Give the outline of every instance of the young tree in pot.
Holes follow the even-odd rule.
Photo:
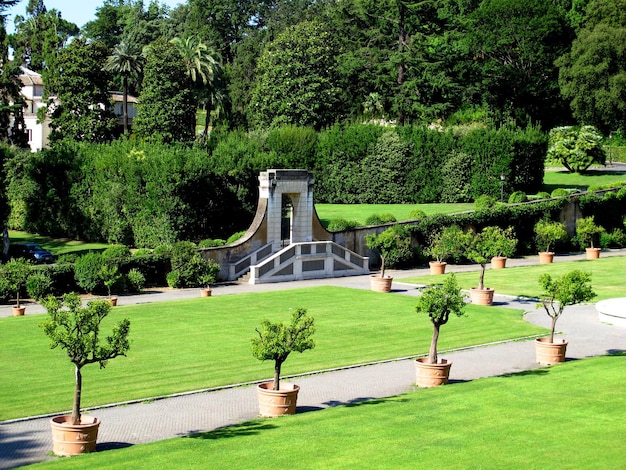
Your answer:
[[[587,255],[587,259],[595,259],[599,258],[600,248],[594,248],[594,241],[595,237],[599,237],[605,230],[602,226],[595,224],[594,216],[588,216],[590,217],[579,218],[576,222],[576,237],[581,247],[586,250]]]
[[[48,313],[48,318],[39,325],[51,341],[51,349],[59,346],[65,350],[75,369],[75,389],[71,416],[60,416],[52,419],[54,452],[59,455],[73,455],[94,450],[100,421],[96,418],[85,419],[81,415],[82,369],[86,364],[97,363],[104,368],[109,360],[119,356],[125,356],[130,346],[128,338],[130,323],[128,319],[121,320],[113,327],[111,335],[107,336],[105,341],[100,341],[100,324],[110,311],[111,307],[109,303],[103,300],[91,301],[84,308],[77,293],[69,293],[64,295],[62,300],[50,296],[42,302]],[[69,433],[76,435],[68,439]]]
[[[578,270],[574,270],[554,279],[547,272],[539,277],[539,284],[543,291],[540,304],[544,309],[551,320],[550,333],[549,338],[540,338],[536,339],[537,362],[544,364],[552,364],[565,361],[566,340],[555,341],[554,337],[556,324],[566,306],[578,304],[593,299],[596,295],[591,286],[591,274]]]
[[[550,251],[550,247],[558,242],[567,239],[567,233],[563,224],[559,222],[554,221],[544,218],[537,222],[534,227],[535,237],[536,243],[539,250],[540,259],[540,263],[543,264],[551,263],[553,259],[554,253]],[[543,247],[545,247],[545,251],[541,251]]]
[[[513,227],[509,227],[505,229],[493,226],[495,227],[488,227],[492,233],[487,238],[487,242],[493,244],[493,252],[496,253],[491,259],[492,268],[499,269],[506,267],[506,260],[515,254],[518,241],[515,235]]]
[[[418,298],[416,309],[418,313],[427,313],[433,326],[433,333],[428,358],[421,358],[416,360],[416,382],[418,386],[430,387],[445,384],[448,380],[451,362],[444,360],[438,361],[437,346],[441,327],[447,323],[451,314],[458,316],[463,315],[465,306],[464,298],[457,283],[455,275],[451,274],[441,285],[426,288]]]
[[[275,416],[295,413],[297,394],[299,389],[298,385],[286,384],[281,388],[280,378],[281,370],[283,364],[291,352],[302,352],[314,348],[315,343],[312,337],[315,331],[314,319],[307,315],[306,309],[298,308],[292,315],[290,325],[279,322],[262,321],[260,330],[256,329],[258,337],[253,338],[251,344],[253,356],[260,360],[274,360],[274,377],[272,382],[259,384],[258,389],[261,414],[265,416]]]
[[[113,298],[111,294],[112,287],[122,278],[122,276],[118,269],[117,265],[113,264],[109,264],[108,262],[101,266],[98,272],[98,276],[102,281],[106,288],[108,293],[108,302],[113,306],[115,306],[117,302],[117,298]]]
[[[411,239],[410,234],[407,228],[400,225],[395,225],[378,234],[374,234],[366,235],[366,243],[367,247],[379,253],[381,261],[381,269],[380,276],[372,276],[372,289],[378,291],[389,292],[393,278],[389,277],[385,277],[385,270],[387,266],[393,266],[398,263],[408,259],[412,256]]]
[[[427,254],[433,257],[436,260],[430,263],[431,274],[444,274],[446,265],[445,260],[452,256],[460,253],[463,243],[464,235],[462,230],[456,225],[452,225],[446,227],[432,236],[430,243],[426,251]]]
[[[496,226],[485,227],[481,232],[468,232],[466,236],[464,255],[471,261],[480,265],[480,273],[478,287],[470,289],[470,297],[473,303],[484,305],[491,305],[493,301],[494,289],[485,287],[484,282],[486,263],[499,253],[501,246],[507,243],[507,234],[505,230]]]
[[[16,304],[13,308],[13,316],[19,316],[24,315],[25,309],[20,302],[20,295],[22,290],[25,286],[28,279],[32,272],[30,263],[27,260],[21,259],[12,259],[0,268],[0,277],[4,278],[9,289],[13,292],[15,292]]]

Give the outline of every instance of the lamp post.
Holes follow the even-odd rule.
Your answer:
[[[612,166],[612,132],[610,132],[609,137],[609,166]]]
[[[504,183],[506,179],[506,178],[502,170],[500,177],[501,185],[501,202],[503,202],[504,196]]]

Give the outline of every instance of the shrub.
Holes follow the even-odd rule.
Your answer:
[[[76,253],[66,253],[59,255],[56,259],[56,263],[59,264],[69,263],[73,263],[77,260],[80,255]]]
[[[215,281],[219,274],[220,269],[219,265],[212,260],[203,258],[196,250],[195,245],[191,242],[186,242],[182,241],[174,244],[172,252],[171,263],[172,270],[167,276],[168,285],[175,288],[188,287],[198,287],[207,285]]]
[[[392,223],[397,221],[396,217],[390,213],[385,213],[383,214],[373,214],[369,216],[366,220],[366,225],[380,225],[388,223]]]
[[[113,260],[118,261],[116,260],[127,258],[131,256],[130,250],[127,246],[123,245],[112,245],[103,251],[101,255],[105,260]]]
[[[418,219],[424,218],[427,216],[425,212],[423,210],[419,209],[415,209],[411,210],[408,215],[409,218],[413,220]]]
[[[170,254],[172,251],[172,245],[170,244],[159,244],[154,248],[153,253],[153,254],[157,255]]]
[[[602,146],[602,137],[595,127],[586,125],[579,128],[568,126],[564,126],[551,129],[549,133],[549,143],[547,157],[552,160],[557,160],[571,172],[583,172],[589,168],[593,162],[601,164],[605,164],[606,156]]]
[[[472,159],[470,155],[464,152],[455,151],[449,154],[441,170],[443,180],[441,188],[441,202],[447,203],[464,202],[468,202],[472,200],[471,180],[472,174]]]
[[[167,274],[166,279],[168,286],[172,288],[179,288],[183,287],[183,285],[181,281],[181,273],[177,270],[173,270]]]
[[[520,191],[515,191],[509,196],[508,203],[512,204],[513,203],[521,203],[529,201],[527,196],[524,192]]]
[[[329,223],[327,229],[328,231],[335,232],[343,231],[352,229],[359,226],[359,223],[356,221],[349,221],[345,219],[337,218],[339,219],[332,219]]]
[[[552,191],[551,196],[552,198],[561,197],[565,197],[569,195],[570,194],[566,189],[562,188],[557,188]]]
[[[238,240],[245,235],[246,231],[245,229],[244,231],[240,231],[233,234],[226,240],[226,245],[232,244],[233,243]]]
[[[198,243],[198,247],[201,248],[205,248],[223,246],[226,244],[226,240],[222,239],[204,239]]]
[[[8,303],[11,298],[12,294],[12,289],[8,280],[3,277],[0,277],[0,303]]]
[[[37,301],[39,301],[52,293],[52,289],[53,283],[51,277],[47,273],[41,272],[36,272],[29,276],[26,282],[26,290],[29,297]]]
[[[475,203],[475,210],[487,210],[491,209],[497,205],[498,201],[495,197],[488,195],[483,194],[476,198]]]
[[[145,284],[145,276],[138,269],[132,268],[126,276],[127,286],[128,291],[133,293],[137,293],[143,291]]]
[[[88,292],[93,292],[98,288],[103,286],[100,276],[100,271],[105,262],[103,257],[98,253],[91,252],[79,257],[74,264],[74,273],[76,281],[81,288]]]
[[[622,229],[617,228],[610,232],[605,232],[600,234],[600,246],[603,248],[621,248],[626,246],[626,235]]]
[[[134,252],[132,256],[135,257],[139,257],[149,255],[154,251],[148,248],[139,248]]]
[[[537,199],[547,199],[551,198],[551,197],[550,193],[543,191],[536,194]]]

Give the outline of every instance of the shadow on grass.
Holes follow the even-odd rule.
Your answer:
[[[118,442],[112,441],[114,442],[108,442],[98,443],[95,450],[99,452],[102,451],[114,450],[126,448],[133,446],[133,444],[125,442]]]
[[[219,439],[254,435],[258,434],[262,431],[271,430],[277,427],[268,420],[255,420],[216,429],[212,431],[187,435],[185,438],[214,440]]]

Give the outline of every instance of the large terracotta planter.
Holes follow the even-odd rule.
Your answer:
[[[557,340],[553,343],[549,343],[549,338],[538,338],[535,340],[536,352],[536,362],[540,364],[549,365],[565,362],[565,355],[568,342],[563,339]]]
[[[389,276],[382,278],[379,276],[370,276],[371,283],[371,290],[377,292],[390,292],[392,284],[393,278]]]
[[[262,383],[257,386],[260,416],[273,417],[288,415],[293,415],[296,411],[297,396],[300,388],[298,385],[282,382],[280,384],[280,390],[272,390],[273,382]]]
[[[113,307],[117,306],[118,297],[110,297],[106,299],[109,304]]]
[[[209,288],[202,288],[200,292],[201,297],[210,297],[212,294],[212,290]]]
[[[430,261],[429,263],[430,273],[432,275],[440,275],[445,273],[445,271],[447,263],[445,262],[434,261]]]
[[[493,257],[491,260],[491,268],[494,269],[504,269],[506,266],[507,257],[496,256],[498,257]]]
[[[481,305],[492,305],[493,301],[494,293],[494,288],[485,288],[481,289],[477,288],[470,288],[470,299],[472,304]]]
[[[98,430],[101,421],[96,417],[81,416],[81,423],[77,425],[71,425],[71,416],[64,415],[52,418],[51,423],[53,443],[53,451],[56,455],[67,456],[78,455],[95,451]]]
[[[589,260],[597,259],[600,257],[600,253],[601,249],[599,248],[586,248],[586,259]]]
[[[452,363],[444,359],[440,359],[436,364],[428,364],[428,358],[419,358],[415,360],[416,372],[416,384],[420,387],[433,387],[448,384],[449,374]]]
[[[542,264],[549,264],[553,262],[554,254],[554,252],[539,252],[539,263]]]
[[[21,307],[13,306],[12,309],[12,315],[15,316],[23,316],[25,313],[25,307]]]

